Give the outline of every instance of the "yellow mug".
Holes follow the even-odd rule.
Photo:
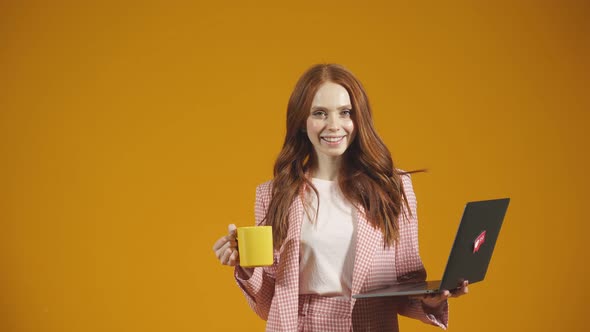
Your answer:
[[[272,226],[252,226],[250,227],[241,227],[237,228],[237,235],[240,266],[245,267],[250,267],[269,266],[273,264],[273,243]]]

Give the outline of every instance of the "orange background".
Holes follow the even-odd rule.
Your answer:
[[[0,2],[0,331],[263,331],[264,323],[249,309],[228,268],[219,265],[210,247],[226,230],[226,224],[252,225],[255,186],[271,177],[273,162],[282,144],[287,100],[298,76],[314,62],[343,63],[364,82],[374,108],[376,126],[393,153],[398,166],[405,169],[429,168],[429,173],[413,176],[419,204],[421,253],[432,278],[441,275],[465,201],[508,196],[513,199],[485,282],[473,285],[469,296],[451,301],[450,331],[524,330],[529,331],[582,331],[587,324],[588,278],[583,267],[588,261],[588,171],[590,6],[584,1],[437,2],[400,5],[389,2],[300,1],[281,4],[271,1],[234,5],[224,2],[171,3],[167,1],[85,4],[78,2]],[[437,329],[414,320],[402,319],[402,331],[433,331]]]

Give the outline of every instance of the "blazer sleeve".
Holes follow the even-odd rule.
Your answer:
[[[404,263],[400,265],[406,270],[398,277],[398,281],[405,281],[415,279],[426,279],[426,273],[419,254],[418,235],[417,203],[411,180],[410,175],[402,176],[404,190],[406,194],[410,208],[411,213],[406,215],[406,218],[400,218],[400,242],[404,241],[402,245],[403,250],[399,250],[397,260]],[[433,311],[423,305],[421,299],[408,298],[400,307],[398,313],[405,316],[423,321],[428,324],[438,326],[444,329],[448,328],[448,301],[445,301],[438,310]]]
[[[234,275],[238,285],[244,294],[250,306],[262,319],[267,320],[272,300],[274,296],[275,286],[275,274],[278,263],[278,254],[275,249],[274,256],[274,262],[272,266],[266,267],[257,267],[249,270],[253,272],[250,277],[241,266],[235,266]],[[255,217],[256,225],[261,225],[267,212],[267,207],[271,194],[271,184],[268,182],[257,187],[256,191],[255,212]]]

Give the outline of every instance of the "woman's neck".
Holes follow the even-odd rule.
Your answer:
[[[312,172],[312,176],[319,179],[333,181],[337,179],[340,168],[341,161],[342,157],[336,157],[336,158],[324,156],[318,156],[317,161],[317,165],[316,169]]]

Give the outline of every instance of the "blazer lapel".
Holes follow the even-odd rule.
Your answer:
[[[369,271],[377,247],[383,245],[381,240],[382,234],[380,230],[370,225],[365,216],[364,209],[360,208],[357,214],[357,227],[356,246],[353,273],[352,287],[351,291],[353,295],[360,292]],[[355,302],[353,298],[352,305]]]
[[[299,284],[299,255],[301,226],[303,215],[303,205],[300,196],[291,204],[289,211],[289,226],[288,233],[280,253],[281,264],[279,264],[280,268],[277,272],[277,282],[280,281],[276,286],[276,295],[279,302],[280,321],[281,331],[297,330],[298,310]]]

